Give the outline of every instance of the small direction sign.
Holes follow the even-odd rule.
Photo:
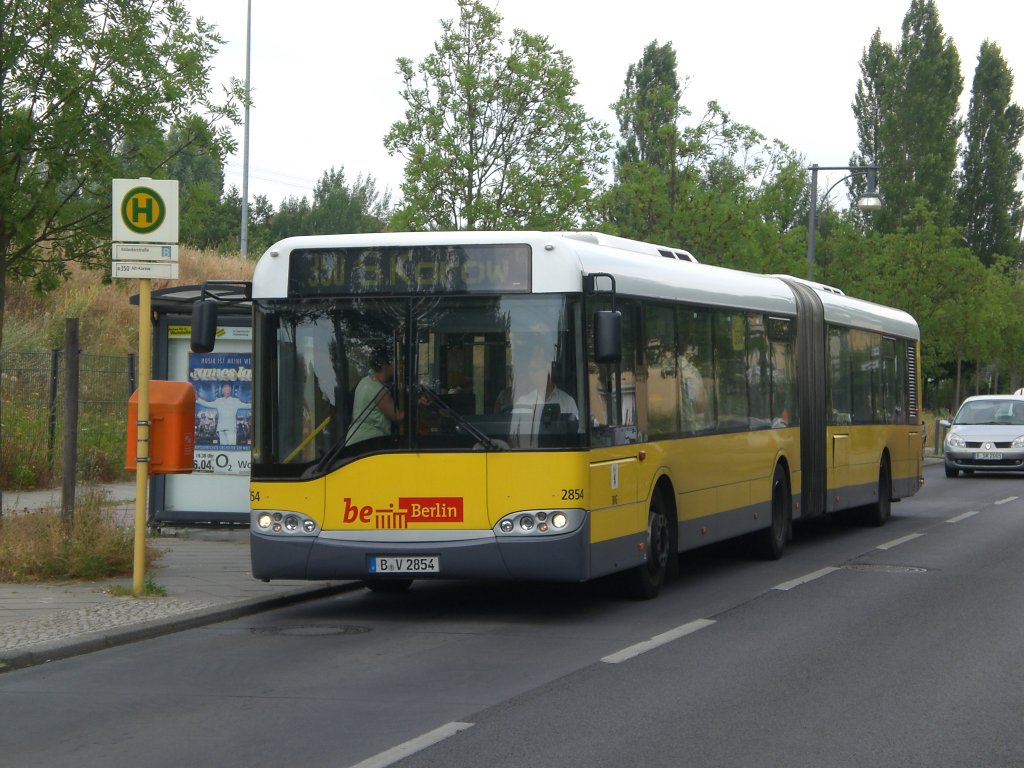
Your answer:
[[[179,266],[177,261],[164,263],[151,261],[134,262],[113,260],[112,277],[117,278],[146,279],[169,279],[176,280],[179,276]]]
[[[178,244],[120,243],[116,241],[113,245],[113,261],[131,261],[178,262]]]

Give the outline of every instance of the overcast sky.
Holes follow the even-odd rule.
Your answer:
[[[852,107],[862,54],[877,28],[886,42],[897,45],[910,0],[861,0],[849,3],[815,0],[719,0],[715,2],[634,0],[616,5],[576,0],[501,0],[492,3],[502,17],[502,38],[507,39],[514,27],[545,36],[571,59],[579,83],[575,99],[617,136],[617,124],[610,106],[621,94],[628,65],[638,62],[649,42],[672,43],[677,54],[679,80],[688,80],[681,102],[696,116],[702,115],[708,100],[716,100],[734,119],[790,146],[810,164],[845,166],[857,143]],[[313,185],[330,167],[343,168],[350,184],[360,174],[374,176],[381,191],[389,187],[394,202],[399,197],[404,159],[387,155],[382,142],[392,123],[405,115],[396,58],[407,57],[419,64],[442,34],[440,20],[458,18],[456,0],[372,0],[363,3],[328,0],[252,0],[250,78],[254,103],[249,116],[249,198],[265,194],[276,209],[285,197],[311,197]],[[959,52],[964,85],[962,108],[966,114],[979,48],[985,38],[997,43],[1015,76],[1014,101],[1024,105],[1024,4],[1018,0],[937,0],[940,22]],[[185,0],[192,13],[216,25],[227,43],[214,61],[214,83],[245,77],[247,0]],[[225,183],[242,188],[243,129],[237,129],[239,152],[228,160]],[[819,190],[843,175],[819,178]]]

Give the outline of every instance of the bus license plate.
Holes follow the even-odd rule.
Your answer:
[[[410,556],[371,556],[369,563],[369,571],[373,574],[400,574],[439,573],[440,559],[438,555],[414,555]]]
[[[973,457],[977,460],[1003,460],[1003,454],[999,452],[976,452]]]

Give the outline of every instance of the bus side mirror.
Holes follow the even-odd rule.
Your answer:
[[[190,347],[192,351],[198,353],[208,353],[214,349],[216,336],[218,308],[215,300],[205,299],[197,302],[193,305],[192,313]]]
[[[622,316],[620,311],[612,311],[604,310],[595,312],[593,324],[594,336],[594,355],[596,363],[616,363],[621,361],[622,355]]]

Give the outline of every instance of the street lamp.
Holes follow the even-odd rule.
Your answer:
[[[248,188],[249,166],[249,135],[250,131],[249,104],[251,96],[250,75],[251,35],[251,0],[248,0],[247,4],[245,89],[246,99],[244,109],[243,170],[240,233],[240,252],[242,259],[246,259],[248,255]]]
[[[813,278],[815,259],[817,212],[817,176],[819,170],[837,170],[851,172],[829,187],[824,196],[825,200],[833,188],[843,181],[855,175],[865,174],[867,178],[867,188],[865,193],[858,198],[856,204],[859,209],[866,212],[879,210],[884,206],[876,191],[877,173],[877,166],[831,166],[825,167],[814,164],[810,167],[811,175],[810,199],[808,223],[808,245],[807,250],[808,272],[808,279]]]

